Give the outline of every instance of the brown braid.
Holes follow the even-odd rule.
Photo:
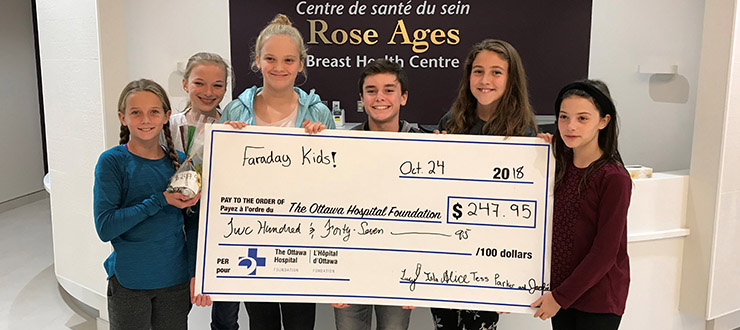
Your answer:
[[[151,92],[157,96],[162,103],[163,110],[167,113],[171,113],[171,105],[165,91],[160,85],[153,81],[148,79],[140,79],[131,82],[126,85],[119,96],[118,105],[118,112],[121,114],[125,114],[127,98],[132,94],[141,91]],[[169,158],[171,158],[174,169],[177,171],[181,165],[173,144],[169,127],[169,121],[163,125],[163,129],[167,143],[168,153]],[[128,142],[130,137],[130,132],[128,128],[122,124],[121,127],[119,144],[123,144]]]
[[[181,165],[179,161],[178,155],[176,150],[172,141],[171,134],[169,127],[169,122],[164,124],[163,129],[164,134],[167,145],[168,153],[169,158],[172,160],[172,164],[176,172]]]
[[[122,124],[120,128],[120,132],[119,136],[120,136],[119,144],[122,144],[120,145],[127,143],[129,140],[130,132],[126,126]]]

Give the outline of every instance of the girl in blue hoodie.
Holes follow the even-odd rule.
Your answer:
[[[253,53],[252,70],[261,72],[263,79],[263,87],[254,86],[244,91],[239,97],[228,104],[222,113],[221,122],[239,128],[249,125],[304,128],[307,132],[313,134],[327,128],[335,128],[333,117],[328,109],[313,90],[306,92],[295,86],[295,81],[299,73],[306,77],[305,62],[307,55],[306,48],[301,35],[285,15],[279,14],[259,33]],[[249,318],[249,330],[264,330],[281,329],[281,324],[284,330],[313,330],[315,318],[315,303],[285,303],[245,302]],[[239,302],[213,302],[211,328],[215,330],[238,329]]]
[[[308,133],[314,133],[326,128],[335,128],[333,117],[328,108],[321,102],[320,97],[311,90],[307,93],[294,84],[299,73],[307,78],[304,62],[307,56],[306,48],[300,33],[285,15],[279,14],[259,33],[253,53],[252,70],[261,72],[263,79],[263,87],[254,86],[244,91],[238,98],[227,105],[223,112],[221,119],[221,123],[236,121],[251,125],[289,127],[304,127]]]

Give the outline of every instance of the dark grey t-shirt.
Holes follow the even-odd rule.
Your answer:
[[[466,134],[479,135],[484,135],[482,130],[486,122],[481,119],[477,116],[475,116],[475,121],[472,126]],[[440,120],[437,128],[441,131],[447,130],[447,122],[451,116],[451,112],[447,112]],[[532,127],[527,127],[524,136],[532,137],[536,136],[536,133]]]

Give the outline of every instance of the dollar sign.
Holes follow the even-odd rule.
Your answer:
[[[461,216],[462,214],[461,209],[462,207],[460,203],[455,203],[452,208],[453,210],[453,216],[457,221]]]

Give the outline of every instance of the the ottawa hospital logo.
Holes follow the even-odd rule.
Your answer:
[[[250,275],[256,275],[256,271],[258,267],[264,267],[266,258],[262,257],[258,257],[258,248],[249,248],[246,257],[242,256],[239,257],[239,261],[238,266],[245,267],[247,268],[246,272]]]

